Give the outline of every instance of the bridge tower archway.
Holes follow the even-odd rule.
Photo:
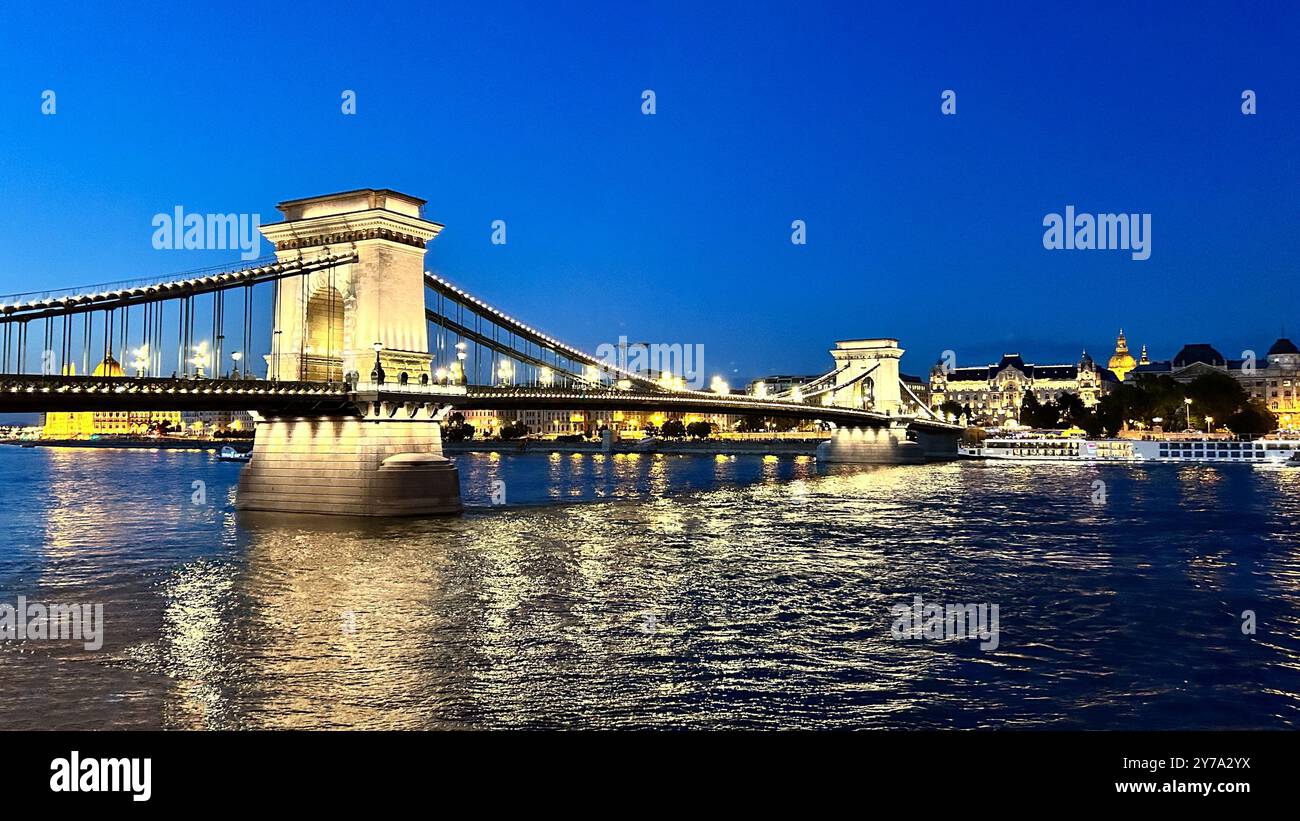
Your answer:
[[[315,289],[309,297],[306,305],[305,379],[311,381],[339,382],[348,371],[344,359],[344,352],[350,347],[348,338],[353,335],[347,325],[349,314],[355,317],[355,309],[348,311],[347,300],[337,287],[328,284]]]

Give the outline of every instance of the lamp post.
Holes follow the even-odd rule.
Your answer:
[[[1191,429],[1190,416],[1190,410],[1192,401],[1189,397],[1184,399],[1185,406],[1187,426],[1187,431],[1190,432],[1192,428]]]
[[[376,385],[382,385],[385,380],[385,374],[381,364],[380,353],[383,348],[383,343],[377,341],[372,345],[376,355],[375,364],[371,376],[372,383]]]
[[[1208,415],[1205,417],[1206,423],[1206,429],[1207,437],[1212,431],[1212,427],[1213,417]]]
[[[453,363],[452,374],[451,374],[453,383],[461,383],[465,382],[465,364],[468,356],[467,349],[467,344],[462,340],[455,344],[457,362]]]

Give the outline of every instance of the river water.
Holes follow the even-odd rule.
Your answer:
[[[0,601],[103,604],[103,647],[89,652],[79,641],[0,641],[0,728],[1285,728],[1300,725],[1300,473],[1240,466],[1093,466],[953,464],[828,470],[806,457],[714,457],[659,455],[458,455],[467,510],[463,517],[378,521],[237,513],[232,506],[239,465],[218,462],[210,452],[0,448]],[[896,640],[892,610],[919,595],[927,602],[998,605],[997,649],[968,638]]]

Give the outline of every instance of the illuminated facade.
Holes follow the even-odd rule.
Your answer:
[[[42,437],[54,439],[75,439],[101,435],[125,435],[145,433],[164,424],[171,430],[179,431],[183,425],[180,411],[150,411],[98,412],[46,413]],[[110,355],[91,372],[93,377],[123,377],[124,373],[118,362]],[[70,364],[65,370],[65,375],[75,375],[75,368]]]
[[[187,411],[180,414],[182,426],[185,432],[196,434],[233,431],[252,431],[254,422],[251,414],[245,411],[209,410],[207,411]]]
[[[1085,407],[1093,407],[1118,381],[1111,372],[1098,366],[1085,351],[1076,365],[1041,365],[1027,364],[1018,353],[1005,353],[999,363],[981,367],[948,370],[941,361],[931,369],[928,399],[931,409],[938,413],[945,402],[952,401],[970,407],[974,425],[1001,426],[1018,424],[1020,410],[1026,394],[1032,393],[1040,403],[1057,400],[1066,393],[1077,394]]]

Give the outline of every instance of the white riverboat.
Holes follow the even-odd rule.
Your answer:
[[[970,458],[1024,462],[1133,462],[1142,460],[1133,449],[1133,440],[1111,439],[1087,439],[1069,436],[1017,436],[1004,438],[989,438],[977,446],[959,446],[959,455]]]
[[[960,456],[971,458],[1023,462],[1080,462],[1089,463],[1112,462],[1243,463],[1273,466],[1296,462],[1300,453],[1300,439],[1264,439],[1247,440],[1206,437],[1201,438],[1097,439],[1069,436],[1048,436],[989,438],[979,445],[958,447]]]

